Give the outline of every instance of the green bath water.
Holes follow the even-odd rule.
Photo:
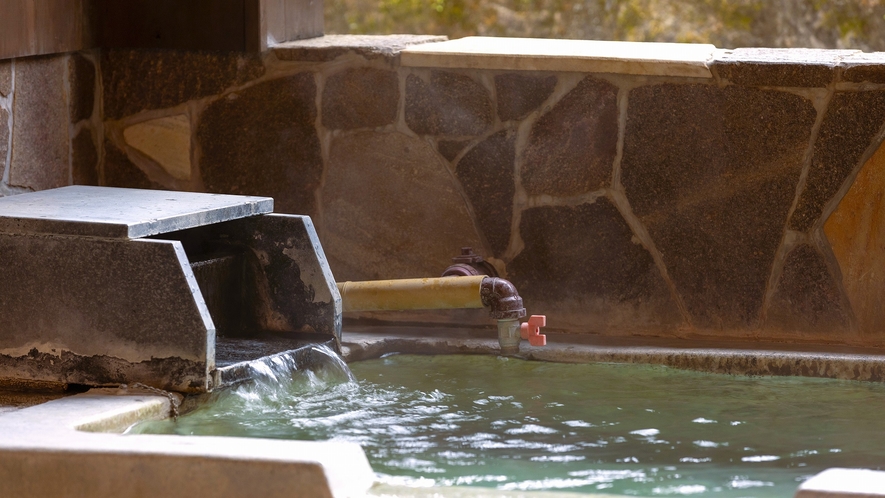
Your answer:
[[[646,496],[792,497],[800,482],[830,466],[880,468],[885,460],[885,416],[885,385],[809,378],[758,378],[698,373],[660,367],[611,364],[555,364],[482,356],[433,356],[393,355],[380,359],[352,364],[353,381],[344,367],[333,362],[314,371],[285,374],[263,366],[262,380],[213,394],[209,402],[176,420],[142,423],[128,432],[352,441],[362,445],[381,481],[392,484],[485,486],[508,490],[554,490]]]

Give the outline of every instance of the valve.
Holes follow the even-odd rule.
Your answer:
[[[444,270],[442,277],[457,276],[471,276],[486,275],[497,278],[498,274],[494,266],[488,262],[483,260],[482,256],[474,253],[472,247],[461,247],[461,255],[452,258],[453,264]]]
[[[546,346],[546,335],[540,333],[540,328],[546,326],[546,315],[532,315],[527,322],[520,325],[520,332],[522,339],[527,339],[531,346]]]

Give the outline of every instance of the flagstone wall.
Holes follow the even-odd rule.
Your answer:
[[[885,316],[880,305],[885,287],[885,220],[879,215],[884,189],[885,55],[853,51],[740,49],[716,52],[708,78],[600,73],[404,67],[398,52],[408,45],[437,41],[438,37],[329,37],[282,45],[264,54],[113,50],[0,63],[0,159],[6,158],[3,194],[78,183],[274,196],[277,211],[311,215],[337,280],[437,276],[462,246],[472,246],[518,286],[530,313],[546,313],[551,328],[578,333],[755,339],[885,346]],[[486,320],[480,315],[372,315],[387,320]],[[47,89],[31,95],[42,77]]]

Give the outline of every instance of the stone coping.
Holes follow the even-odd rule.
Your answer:
[[[861,469],[832,468],[819,473],[801,484],[794,498],[866,498],[885,497],[885,472]]]
[[[724,374],[798,376],[881,382],[885,381],[885,350],[878,350],[832,346],[776,344],[719,341],[640,338],[618,338],[568,334],[547,333],[547,347],[532,347],[523,342],[518,356],[530,360],[571,363],[605,362],[661,365],[682,369]],[[499,348],[494,331],[479,329],[473,331],[443,327],[375,326],[349,326],[342,334],[342,352],[347,362],[376,358],[391,352],[423,354],[498,354]]]
[[[126,497],[159,496],[190,498],[197,496],[230,497],[251,496],[274,497],[363,497],[374,482],[374,475],[361,448],[354,443],[300,441],[223,437],[191,437],[148,435],[121,436],[116,434],[137,421],[164,418],[169,414],[169,400],[163,396],[133,394],[126,391],[99,389],[34,406],[0,414],[0,497],[51,496],[105,496]]]
[[[249,196],[75,185],[0,198],[0,232],[11,233],[75,235],[122,238],[139,238],[273,212],[273,198]]]
[[[445,36],[395,34],[391,35],[330,35],[278,44],[270,50],[279,61],[308,62],[329,62],[347,54],[355,54],[370,60],[380,58],[395,60],[402,66],[409,67],[514,71],[549,71],[724,79],[742,86],[824,87],[833,82],[885,84],[885,52],[865,53],[858,50],[787,48],[750,48],[720,49],[707,44],[518,38],[473,36],[449,41]]]
[[[401,51],[410,46],[447,40],[446,36],[401,34],[387,35],[331,35],[281,43],[272,47],[272,51],[278,60],[287,61],[320,62],[330,61],[341,55],[350,52],[356,53],[369,59],[378,58],[392,58],[398,56]]]
[[[475,36],[448,41],[411,46],[401,52],[401,62],[403,66],[422,67],[512,70],[560,71],[711,78],[712,74],[708,66],[717,50],[715,46],[707,44],[640,42],[484,37]]]
[[[444,487],[412,487],[377,484],[370,491],[369,496],[376,498],[576,498],[580,497],[593,498],[623,498],[623,495],[598,494],[594,493],[590,494],[570,492],[542,491],[507,491],[484,488],[460,486]]]

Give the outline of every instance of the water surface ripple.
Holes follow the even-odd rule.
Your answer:
[[[177,420],[138,424],[130,432],[352,441],[362,445],[382,482],[415,486],[444,485],[475,485],[510,490],[562,490],[648,496],[791,497],[801,481],[826,468],[835,466],[879,468],[885,460],[885,447],[877,439],[885,430],[885,387],[879,384],[804,378],[757,378],[698,373],[653,366],[609,364],[554,364],[484,356],[437,356],[391,355],[384,358],[352,364],[353,381],[343,367],[332,362],[309,371],[268,375],[262,380],[212,394],[210,402]]]

